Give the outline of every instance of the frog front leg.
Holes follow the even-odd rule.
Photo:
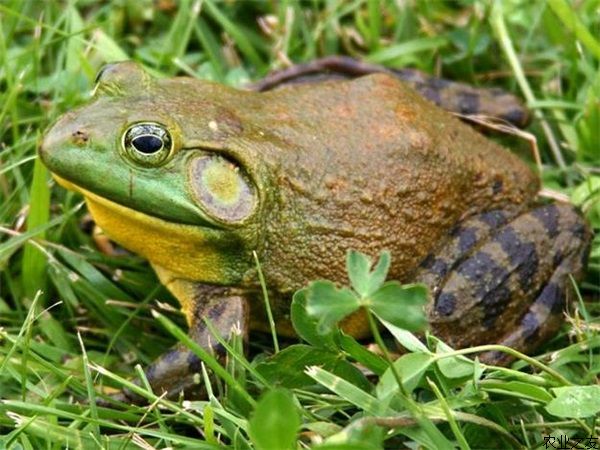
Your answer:
[[[161,281],[171,291],[181,304],[189,326],[188,336],[223,362],[225,355],[225,350],[214,337],[206,324],[206,318],[225,340],[230,339],[232,332],[239,332],[246,339],[248,331],[248,303],[245,297],[226,287],[212,286],[176,278],[166,271],[154,266]],[[184,345],[178,343],[158,358],[145,369],[145,375],[155,394],[160,395],[166,392],[170,399],[183,392],[186,396],[197,396],[203,392],[203,386],[199,383],[201,371],[200,359]],[[144,400],[126,390],[122,392],[126,399],[138,403]]]
[[[525,353],[530,352],[556,332],[562,321],[562,312],[572,291],[571,274],[576,278],[582,273],[589,249],[591,234],[586,222],[571,204],[554,203],[516,214],[505,211],[492,211],[475,216],[456,227],[446,243],[422,263],[417,279],[430,286],[433,298],[428,311],[432,331],[453,346],[458,348],[476,345],[497,343],[509,346]],[[506,364],[512,359],[502,352],[489,352],[479,356],[485,363]]]

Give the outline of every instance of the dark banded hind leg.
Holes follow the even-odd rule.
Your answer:
[[[344,56],[327,56],[307,63],[295,65],[269,74],[261,80],[249,86],[250,90],[267,91],[291,84],[320,82],[338,79],[349,79],[376,73],[387,73],[396,77],[408,84],[424,97],[445,110],[466,115],[483,115],[503,120],[522,128],[528,125],[531,115],[521,100],[512,94],[497,88],[479,88],[464,83],[452,81],[435,77],[414,69],[393,69],[380,65],[372,64]]]
[[[591,237],[590,231],[582,217],[572,205],[556,203],[544,206],[513,216],[500,211],[493,211],[468,219],[455,230],[446,244],[423,262],[416,278],[431,287],[433,300],[429,307],[428,313],[433,333],[439,336],[455,348],[494,343],[503,344],[526,353],[532,351],[559,329],[567,299],[571,294],[570,274],[577,278],[583,271]],[[511,361],[504,353],[488,353],[480,356],[486,363],[505,364]]]
[[[167,286],[183,304],[188,319],[189,327],[188,335],[198,344],[224,362],[226,350],[219,344],[206,325],[205,319],[209,320],[215,329],[219,331],[223,339],[229,339],[233,332],[241,333],[245,340],[248,330],[248,308],[246,299],[239,295],[232,295],[227,288],[205,286],[183,280],[172,280]],[[205,390],[202,381],[200,359],[184,345],[177,344],[154,361],[144,372],[155,394],[160,395],[167,391],[167,398],[173,398],[183,393],[186,398],[197,398],[204,395]],[[137,403],[142,403],[146,401],[126,390],[123,393],[125,399]]]

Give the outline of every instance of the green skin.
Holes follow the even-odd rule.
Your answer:
[[[92,102],[61,117],[46,135],[39,154],[50,170],[91,202],[89,193],[144,214],[135,228],[108,212],[94,215],[100,226],[122,245],[147,257],[163,281],[181,302],[188,317],[191,336],[204,347],[213,346],[203,320],[207,316],[226,337],[234,324],[245,334],[249,328],[266,329],[252,252],[258,252],[280,332],[291,334],[288,317],[291,294],[314,279],[323,278],[346,284],[344,261],[349,248],[375,256],[386,248],[393,255],[389,277],[404,282],[424,281],[433,295],[427,310],[432,331],[455,346],[500,342],[529,352],[557,330],[570,283],[567,275],[582,273],[591,232],[577,211],[569,204],[537,205],[538,178],[520,159],[429,102],[391,74],[374,74],[348,81],[335,80],[293,85],[266,92],[239,91],[219,84],[186,78],[152,80],[136,63],[114,63],[101,72]],[[243,217],[230,220],[202,198],[206,186],[192,169],[196,157],[217,153],[235,164],[250,193],[238,200]],[[136,122],[161,123],[171,134],[173,150],[162,163],[141,165],[124,150],[124,132]],[[147,375],[153,387],[174,393],[192,387],[192,375],[198,368],[197,360],[185,349],[177,346],[148,368]],[[183,254],[171,249],[185,238],[172,237],[180,228],[203,243]],[[368,328],[360,315],[345,322],[346,331],[363,338]],[[147,215],[170,225],[154,225],[158,232],[148,238],[144,226]],[[482,356],[487,362],[508,363],[504,355],[488,353]]]

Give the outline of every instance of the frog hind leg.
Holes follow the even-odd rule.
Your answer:
[[[576,278],[582,273],[589,249],[591,234],[584,220],[571,204],[554,203],[516,214],[497,211],[484,213],[467,220],[455,229],[443,247],[425,259],[416,277],[430,287],[433,299],[428,308],[428,313],[432,331],[455,348],[486,344],[504,344],[526,353],[530,352],[555,333],[560,326],[567,297],[572,294],[571,274]],[[488,352],[479,356],[485,363],[506,365],[512,360],[505,353]]]
[[[314,60],[303,64],[299,64],[271,73],[261,80],[248,86],[251,90],[264,91],[275,89],[290,84],[323,82],[335,79],[350,79],[376,73],[386,73],[396,77],[412,87],[421,95],[445,110],[464,115],[480,115],[496,118],[510,123],[524,129],[529,123],[532,116],[521,100],[512,94],[497,88],[479,88],[463,83],[435,77],[414,69],[391,69],[381,65],[367,63],[350,57],[333,55]]]
[[[248,331],[248,307],[246,298],[241,295],[233,294],[228,288],[211,286],[180,279],[171,278],[168,272],[155,267],[160,279],[181,303],[189,325],[188,335],[199,345],[213,354],[220,362],[224,362],[226,354],[225,350],[212,334],[206,324],[205,319],[209,320],[213,327],[218,330],[224,339],[229,339],[232,333],[240,333],[246,339]],[[173,398],[183,393],[187,398],[204,396],[205,392],[202,384],[200,359],[184,345],[177,344],[160,356],[145,369],[145,375],[154,393],[160,395],[166,392],[168,398]],[[125,389],[118,398],[140,404],[147,401]]]

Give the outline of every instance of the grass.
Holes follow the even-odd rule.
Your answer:
[[[99,251],[80,224],[85,211],[78,196],[55,187],[34,153],[44,130],[55,117],[86,100],[98,68],[105,62],[134,58],[159,75],[185,74],[239,86],[291,61],[305,61],[327,54],[342,53],[395,67],[409,66],[478,85],[503,87],[524,97],[536,115],[529,131],[536,137],[543,164],[542,177],[545,189],[565,195],[581,206],[593,227],[600,230],[600,2],[596,0],[409,2],[350,1],[304,2],[131,1],[97,2],[88,0],[56,2],[4,0],[0,8],[0,449],[87,448],[278,448],[365,449],[425,446],[429,448],[541,448],[546,435],[558,449],[559,436],[600,438],[598,377],[600,372],[600,237],[594,239],[587,277],[578,284],[579,299],[568,312],[562,331],[532,358],[521,356],[511,368],[492,368],[462,358],[471,350],[452,352],[431,336],[425,345],[389,322],[384,327],[410,351],[392,364],[346,337],[317,338],[308,320],[303,343],[275,352],[270,336],[254,336],[249,361],[234,341],[225,375],[210,380],[208,401],[170,402],[140,388],[150,407],[100,407],[95,402],[106,386],[132,386],[127,379],[173,343],[183,322],[178,314],[155,303],[172,301],[145,262],[134,256],[109,256]],[[500,139],[532,163],[527,143],[506,136]],[[368,379],[350,363],[358,361],[376,375]],[[582,440],[579,449],[593,442]]]

